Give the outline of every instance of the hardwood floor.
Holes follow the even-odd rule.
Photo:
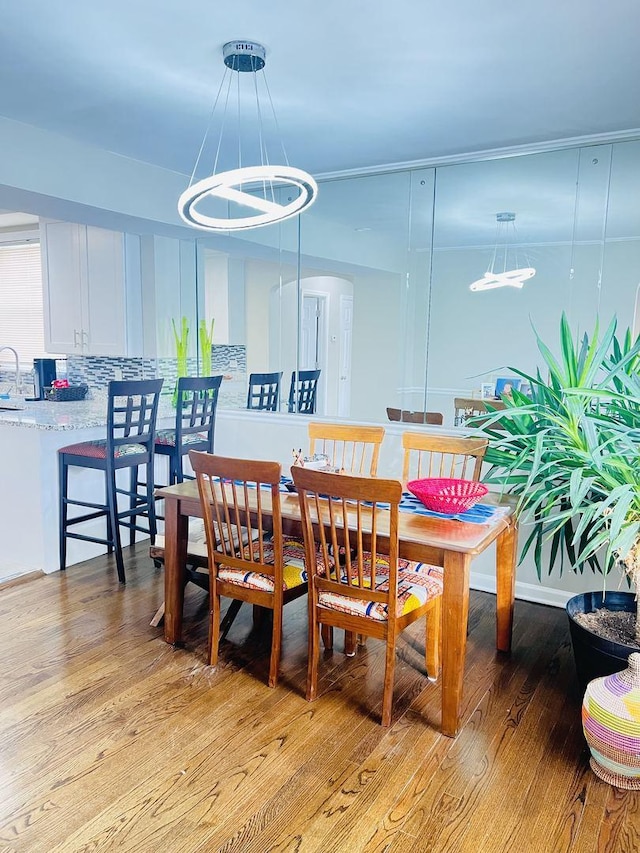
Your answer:
[[[126,589],[118,585],[113,562],[106,557],[0,590],[0,616],[4,637],[0,684],[0,850],[51,853],[90,851],[169,851],[173,853],[305,853],[521,851],[536,853],[640,850],[640,794],[616,790],[598,781],[589,769],[565,614],[553,609],[517,601],[512,656],[494,653],[494,596],[472,592],[464,701],[464,725],[456,741],[438,734],[440,689],[423,674],[422,624],[414,625],[400,641],[392,727],[380,727],[383,655],[381,643],[372,640],[353,658],[344,658],[340,636],[333,654],[322,661],[318,701],[305,702],[306,646],[306,598],[286,606],[281,680],[275,691],[266,686],[270,639],[251,630],[251,612],[244,607],[222,648],[218,670],[205,666],[207,597],[190,586],[186,606],[186,648],[173,650],[148,623],[163,597],[162,578],[141,546],[128,556]]]

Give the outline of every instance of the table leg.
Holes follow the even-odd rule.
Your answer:
[[[187,553],[188,523],[188,517],[179,512],[179,501],[174,499],[165,499],[165,576],[164,580],[165,592],[164,635],[166,641],[174,645],[179,645],[182,641],[182,622],[186,576],[185,572]]]
[[[458,731],[462,696],[467,634],[469,599],[470,555],[451,551],[444,551],[444,583],[442,605],[442,733],[454,738]]]
[[[517,551],[517,524],[514,519],[510,519],[510,524],[499,536],[497,540],[496,572],[497,600],[496,646],[499,651],[510,652],[511,647],[515,592],[515,583]]]

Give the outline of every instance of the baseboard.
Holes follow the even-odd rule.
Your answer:
[[[1,580],[0,581],[0,591],[40,578],[44,577],[45,573],[41,571],[32,571]]]
[[[566,603],[575,593],[538,584],[531,584],[517,581],[515,587],[515,598],[564,609]],[[472,571],[470,577],[470,588],[496,594],[496,583],[495,578],[483,573],[476,573]]]

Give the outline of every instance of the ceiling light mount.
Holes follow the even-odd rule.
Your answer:
[[[279,146],[285,165],[277,165],[271,161],[274,137],[279,137],[279,128],[264,70],[267,50],[259,43],[247,40],[237,40],[223,44],[224,75],[214,103],[209,121],[188,186],[178,199],[178,212],[184,222],[200,230],[225,232],[254,228],[283,221],[299,214],[314,202],[318,189],[314,178],[304,171],[290,166],[281,138]],[[219,102],[223,104],[213,167],[203,178],[195,177],[200,163],[207,154],[207,145]],[[233,104],[232,88],[236,98],[236,116],[229,116]],[[272,118],[270,135],[266,120],[270,114]],[[261,71],[262,90],[261,94],[258,75]]]
[[[264,46],[256,42],[244,41],[232,41],[223,45],[223,60],[225,65],[233,71],[244,72],[254,72],[261,71],[264,67],[266,63],[266,50]]]
[[[523,251],[525,265],[521,265],[520,253],[516,233],[515,223],[516,213],[508,211],[496,213],[496,235],[495,244],[489,267],[481,279],[474,281],[470,286],[471,291],[478,292],[505,287],[511,287],[522,290],[525,281],[533,277],[537,271],[529,263],[528,259]]]

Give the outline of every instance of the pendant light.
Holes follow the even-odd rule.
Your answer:
[[[526,257],[520,258],[520,251],[518,245],[515,224],[516,214],[512,212],[498,212],[496,216],[496,239],[492,257],[487,271],[482,278],[475,281],[470,285],[470,290],[476,292],[489,290],[504,287],[522,288],[525,281],[533,277],[536,271],[529,263]]]
[[[264,70],[267,50],[260,43],[248,41],[233,41],[223,45],[224,73],[187,189],[181,195],[178,202],[178,213],[187,224],[205,231],[232,231],[255,228],[282,221],[299,214],[314,202],[318,189],[314,178],[304,171],[290,166],[279,132],[279,128]],[[211,151],[211,130],[216,120],[219,127],[212,169],[208,175],[198,179],[197,174],[201,162]],[[271,160],[276,139],[279,143],[278,157],[282,156],[285,165],[275,165]],[[232,106],[235,97],[235,116]]]

